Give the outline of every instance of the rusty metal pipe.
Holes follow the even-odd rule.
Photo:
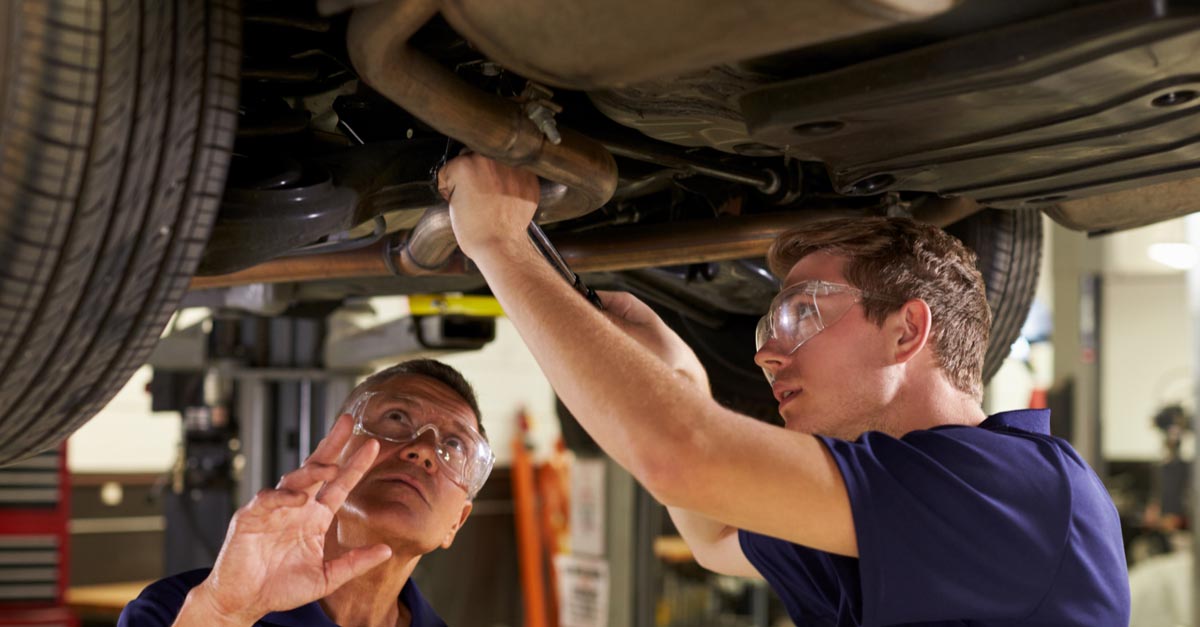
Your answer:
[[[387,254],[392,260],[399,258],[398,271],[412,275],[437,273],[452,255],[457,247],[457,243],[453,233],[448,205],[428,208],[401,246],[398,256],[391,248]]]
[[[638,227],[613,228],[555,237],[556,246],[572,269],[581,272],[611,271],[758,257],[764,255],[775,238],[788,229],[811,222],[841,217],[863,217],[877,214],[869,210],[824,210],[807,212],[797,211]],[[401,274],[464,274],[470,270],[464,256],[451,254],[435,271],[414,265],[402,258],[403,249],[386,241],[369,247],[345,252],[276,259],[236,273],[193,278],[192,290],[237,286],[258,283],[295,282],[387,276],[393,274],[388,262]],[[966,199],[931,199],[930,204],[915,212],[914,219],[945,227],[981,209],[977,204]],[[553,188],[543,187],[543,195],[551,193]]]
[[[558,202],[541,207],[536,220],[540,222],[552,222],[580,216],[601,206],[610,199],[617,185],[617,170],[612,156],[603,146],[578,133],[562,128],[560,144],[551,143],[515,103],[478,90],[407,44],[408,38],[438,10],[434,0],[385,0],[355,11],[350,21],[347,39],[351,60],[361,79],[385,96],[443,134],[455,138],[481,154],[511,165],[524,167],[543,178],[567,185],[568,191]]]
[[[390,258],[397,263],[396,273],[412,275],[440,274],[458,246],[453,232],[449,208],[445,201],[428,207],[424,213],[405,238],[394,238],[391,252],[385,253],[385,260]],[[568,192],[563,184],[541,181],[539,206],[552,204]]]
[[[746,258],[762,256],[777,236],[790,228],[809,222],[837,217],[863,217],[870,211],[789,212],[631,228],[615,228],[555,237],[556,246],[573,269],[580,272],[608,271]],[[385,241],[370,247],[346,252],[278,259],[232,274],[194,278],[191,285],[193,290],[262,283],[295,282],[387,276],[392,274],[389,264],[405,274],[405,261],[397,258],[400,251]],[[468,271],[462,255],[455,255],[435,273],[420,268],[418,274],[463,274]]]
[[[555,239],[558,250],[574,270],[581,272],[610,271],[762,257],[780,234],[792,228],[811,222],[841,217],[862,217],[868,215],[867,211],[840,210],[836,211],[778,213],[722,218],[694,222],[672,223],[643,227],[601,230],[575,235],[563,235]]]

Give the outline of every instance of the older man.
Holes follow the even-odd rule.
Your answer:
[[[695,354],[645,305],[626,294],[606,294],[607,316],[593,308],[548,267],[525,235],[539,195],[536,178],[472,154],[452,161],[440,172],[455,232],[464,252],[475,261],[560,397],[595,441],[667,507],[700,563],[717,572],[764,577],[783,600],[795,623],[803,625],[992,625],[1125,626],[1129,618],[1129,595],[1117,513],[1099,479],[1067,443],[1050,435],[1046,411],[1018,411],[986,416],[980,406],[982,359],[988,338],[989,312],[973,255],[940,229],[900,219],[828,221],[786,234],[775,245],[770,261],[785,285],[759,326],[757,361],[772,384],[786,428],[775,427],[725,409],[713,400]]]
[[[445,624],[422,597],[410,576],[422,556],[438,548],[448,548],[471,512],[473,499],[491,471],[494,462],[472,388],[455,369],[430,359],[405,362],[371,376],[351,393],[333,429],[301,467],[283,476],[276,488],[264,490],[235,514],[214,567],[181,574],[155,582],[123,610],[119,627],[179,626],[246,627],[250,625],[324,627],[437,627]]]

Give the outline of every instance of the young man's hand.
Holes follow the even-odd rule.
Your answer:
[[[710,388],[706,372],[693,350],[671,329],[662,320],[648,305],[629,293],[603,291],[598,293],[610,318],[626,333],[657,356],[675,371],[692,380],[707,393]]]
[[[379,450],[378,441],[370,439],[341,466],[337,466],[338,455],[351,437],[352,419],[345,414],[301,467],[283,476],[276,488],[264,490],[235,514],[219,556],[209,577],[190,593],[184,612],[193,613],[199,624],[250,624],[270,612],[292,609],[327,596],[343,584],[391,558],[391,549],[383,544],[359,548],[328,562],[324,552],[326,533],[347,496],[373,462]],[[192,624],[182,620],[175,624]]]
[[[539,188],[537,177],[519,168],[513,168],[477,154],[459,156],[447,163],[439,172],[439,189],[449,202],[454,231],[460,246],[467,255],[474,258],[489,248],[527,239],[526,230],[537,208]],[[695,382],[707,392],[708,382],[706,373],[692,350],[644,303],[627,293],[607,292],[600,294],[610,317],[618,326],[674,369]]]
[[[526,230],[536,211],[539,199],[539,183],[537,177],[527,171],[505,165],[478,154],[467,154],[449,161],[438,173],[439,190],[449,203],[453,228],[460,247],[467,256],[474,258],[490,247],[527,239]]]

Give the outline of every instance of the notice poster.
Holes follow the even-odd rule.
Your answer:
[[[606,498],[605,485],[606,461],[601,458],[576,458],[572,464],[570,472],[570,553],[577,555],[602,556],[605,551],[605,502]]]
[[[560,555],[555,557],[555,567],[558,579],[559,603],[559,627],[608,627],[609,573],[606,560],[596,558],[571,555]]]

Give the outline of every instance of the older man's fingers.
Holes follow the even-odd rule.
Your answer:
[[[389,559],[392,554],[391,548],[384,544],[377,544],[372,546],[356,548],[334,560],[329,561],[324,563],[324,572],[326,584],[326,596],[350,580],[363,574]]]
[[[269,511],[289,507],[301,507],[306,503],[309,495],[301,491],[286,489],[266,489],[259,492],[255,497],[254,502],[256,506]]]
[[[351,457],[341,468],[336,478],[326,483],[317,495],[316,500],[335,512],[341,507],[349,493],[370,467],[379,451],[380,444],[377,440],[371,439],[355,452]]]
[[[343,448],[352,435],[353,425],[353,417],[348,414],[342,414],[337,420],[327,436],[321,440],[315,450],[306,460],[305,465],[312,461],[328,464],[335,463]]]
[[[283,475],[277,486],[279,488],[303,491],[312,496],[324,483],[332,480],[337,476],[338,468],[336,464],[325,464],[310,461],[296,470]]]

